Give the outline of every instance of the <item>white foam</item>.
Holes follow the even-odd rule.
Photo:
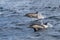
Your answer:
[[[49,23],[48,24],[47,23],[48,27],[53,27],[53,25]]]
[[[39,12],[38,15],[38,19],[43,19],[47,17],[43,15],[41,15],[43,14]]]
[[[0,11],[0,16],[2,14]]]

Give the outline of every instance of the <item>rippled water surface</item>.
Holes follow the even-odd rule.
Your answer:
[[[60,40],[60,0],[0,0],[0,40]],[[33,29],[29,28],[28,29],[29,25],[33,22],[33,23],[37,23],[34,21],[38,19],[33,18],[35,19],[26,17],[24,15],[31,12],[36,12],[37,10],[38,12],[43,14],[43,15],[47,17],[47,19],[42,19],[43,22],[48,22],[52,25],[54,26],[51,28],[49,28],[43,31],[34,32]],[[38,22],[41,20],[36,21]]]

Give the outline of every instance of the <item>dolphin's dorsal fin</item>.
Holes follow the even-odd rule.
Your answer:
[[[36,15],[38,12],[39,11],[36,11]]]

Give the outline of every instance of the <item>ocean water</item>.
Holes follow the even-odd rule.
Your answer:
[[[60,40],[60,0],[0,0],[0,40]],[[34,18],[29,18],[24,16],[25,14],[33,12],[34,12],[38,11],[40,15],[41,12],[45,17],[46,15],[47,19],[42,19],[43,22],[48,22],[52,25],[54,26],[51,28],[49,28],[43,31],[33,32],[35,31],[31,28],[28,28],[30,24],[30,23],[34,22],[33,23],[37,22],[34,20],[38,20]],[[39,19],[38,22],[40,21]]]

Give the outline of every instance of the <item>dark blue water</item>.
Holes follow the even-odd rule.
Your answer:
[[[0,40],[60,40],[60,0],[0,0]],[[46,29],[48,30],[42,31],[34,32],[33,29],[27,27],[31,24],[29,23],[36,22],[34,21],[38,19],[29,18],[24,16],[26,14],[32,12],[36,12],[37,10],[40,14],[41,13],[49,19],[43,19],[43,22],[48,22],[52,25],[54,26],[51,28]],[[39,19],[38,22],[40,21]]]

